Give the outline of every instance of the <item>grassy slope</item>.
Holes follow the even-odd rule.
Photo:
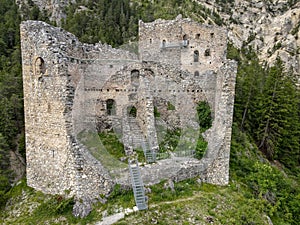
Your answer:
[[[266,214],[270,217],[274,224],[296,224],[297,218],[296,211],[299,207],[300,199],[299,188],[296,181],[289,178],[277,169],[266,162],[257,152],[247,137],[235,128],[232,144],[231,161],[231,180],[229,185],[224,187],[200,183],[195,179],[187,180],[174,185],[175,192],[164,188],[164,181],[157,185],[151,187],[151,191],[148,195],[149,199],[149,210],[130,214],[116,224],[206,224],[213,220],[215,224],[268,224]],[[9,192],[10,201],[0,217],[0,224],[93,224],[101,220],[102,214],[109,215],[134,206],[133,192],[121,190],[117,187],[106,204],[97,204],[90,215],[83,219],[73,218],[72,213],[73,200],[66,199],[62,196],[53,196],[45,195],[30,188],[23,181]]]

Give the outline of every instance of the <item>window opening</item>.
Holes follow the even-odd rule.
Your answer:
[[[116,105],[115,100],[111,99],[109,99],[106,101],[106,105],[107,115],[116,115]]]
[[[186,47],[187,47],[189,43],[188,36],[185,34],[183,37],[183,46]]]
[[[138,85],[139,83],[139,78],[140,74],[139,70],[132,70],[131,73],[131,83],[135,85]]]
[[[42,74],[44,74],[46,70],[45,64],[44,60],[40,57],[38,57],[35,62],[35,67],[36,73],[37,75]]]
[[[127,109],[128,115],[129,117],[133,117],[136,118],[137,114],[137,110],[135,106],[129,106]]]
[[[195,77],[199,77],[199,71],[195,71],[194,74]]]
[[[194,62],[199,62],[199,51],[197,50],[195,51],[194,52]]]
[[[163,40],[162,43],[162,48],[165,48],[166,46],[166,40]]]
[[[200,33],[196,34],[195,38],[198,39],[200,38]]]

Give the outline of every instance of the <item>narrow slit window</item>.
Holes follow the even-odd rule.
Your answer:
[[[162,48],[165,48],[166,46],[166,40],[163,40],[162,43]]]
[[[189,43],[188,36],[185,34],[183,37],[183,46],[186,47],[187,47]]]
[[[200,51],[196,50],[194,52],[194,62],[199,62],[199,52]]]

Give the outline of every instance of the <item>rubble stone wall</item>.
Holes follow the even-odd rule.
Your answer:
[[[100,140],[97,140],[94,147],[82,144],[89,138],[82,138],[82,133],[95,134],[102,130],[114,130],[125,146],[133,142],[128,117],[128,107],[134,106],[137,110],[136,121],[145,139],[149,141],[150,147],[158,150],[157,124],[165,128],[180,127],[183,131],[178,145],[191,142],[187,148],[194,151],[199,133],[196,108],[199,101],[207,101],[211,107],[213,115],[213,125],[203,136],[209,142],[206,154],[202,160],[187,158],[172,158],[160,163],[145,166],[141,170],[145,184],[152,184],[164,179],[182,180],[190,177],[199,176],[207,182],[224,185],[228,183],[229,173],[229,160],[236,68],[236,64],[226,59],[227,31],[221,28],[198,24],[190,20],[178,17],[172,21],[159,20],[149,23],[140,22],[140,31],[139,56],[101,43],[93,45],[80,43],[75,36],[63,30],[38,21],[26,21],[21,24],[21,40],[24,92],[27,163],[27,179],[30,186],[47,193],[62,194],[67,190],[79,199],[97,199],[110,193],[115,183],[130,185],[126,168],[108,167],[105,160],[108,155],[102,157],[97,151],[97,146],[103,146]],[[161,115],[158,119],[154,117],[154,105]],[[174,108],[168,110],[168,104],[172,104]],[[166,41],[162,47],[162,40]]]

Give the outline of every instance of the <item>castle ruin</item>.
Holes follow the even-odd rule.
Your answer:
[[[145,185],[155,184],[165,179],[176,181],[198,176],[205,182],[222,185],[229,184],[229,160],[236,72],[237,67],[236,62],[226,59],[227,39],[227,32],[224,28],[200,24],[188,19],[178,17],[174,20],[159,20],[149,23],[139,22],[139,55],[99,43],[94,45],[81,43],[75,36],[61,29],[39,21],[26,21],[21,24],[21,39],[26,137],[27,175],[28,185],[45,193],[58,194],[68,193],[78,199],[90,202],[109,195],[115,184],[130,186],[130,175],[127,162],[112,157],[105,149],[97,133],[109,130],[114,132],[123,144],[125,154],[130,158],[137,148],[143,148],[148,162],[139,167],[142,180]],[[176,150],[167,158],[158,160],[160,142],[165,131],[175,127],[181,128],[181,134]],[[200,134],[196,108],[197,103],[202,101],[207,102],[212,110],[213,124],[204,134]],[[204,157],[200,160],[193,157],[199,135],[203,135],[208,144]],[[160,113],[159,117],[155,117],[155,111]]]

